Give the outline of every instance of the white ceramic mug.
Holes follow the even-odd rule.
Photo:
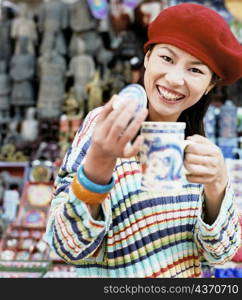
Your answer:
[[[141,189],[145,191],[168,192],[180,190],[185,182],[187,182],[185,176],[185,169],[183,165],[184,155],[184,148],[192,142],[185,140],[185,131],[186,123],[182,122],[143,122],[141,128],[141,133],[144,137],[144,142],[141,151],[140,157],[142,170]]]

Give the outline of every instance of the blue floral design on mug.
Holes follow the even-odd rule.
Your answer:
[[[144,135],[144,143],[142,147],[141,154],[142,177],[141,188],[148,191],[168,191],[176,189],[179,190],[182,186],[184,180],[183,167],[184,145],[183,147],[185,123],[180,123],[148,122],[143,122],[145,123],[140,132]]]

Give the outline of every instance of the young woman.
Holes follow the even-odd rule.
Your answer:
[[[242,76],[242,47],[234,37],[224,19],[214,11],[201,5],[187,3],[164,9],[150,25],[148,31],[148,40],[145,45],[144,74],[143,80],[148,99],[148,107],[137,113],[130,123],[136,106],[132,103],[120,106],[116,111],[112,107],[115,96],[103,107],[98,108],[88,114],[65,157],[56,180],[56,190],[51,206],[46,235],[46,239],[59,256],[69,263],[75,265],[79,276],[84,277],[201,277],[201,261],[205,259],[211,264],[223,263],[231,258],[240,244],[240,231],[237,212],[222,153],[219,148],[204,136],[203,118],[209,104],[206,96],[216,84],[228,84],[234,82]],[[189,172],[188,181],[180,192],[167,195],[155,192],[145,192],[140,189],[141,173],[139,153],[143,140],[139,133],[140,125],[144,121],[185,121],[187,126],[186,137],[194,142],[186,148],[185,167]],[[129,141],[133,141],[131,146],[126,146]]]

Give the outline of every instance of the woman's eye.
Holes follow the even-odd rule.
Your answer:
[[[173,60],[169,57],[164,55],[162,56],[161,56],[163,60],[168,61],[166,62],[171,62]]]
[[[203,74],[203,73],[200,69],[194,68],[190,68],[190,72],[191,71],[195,73],[198,73]]]

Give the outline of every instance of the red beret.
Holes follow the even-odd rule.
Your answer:
[[[227,85],[233,83],[242,77],[242,47],[231,31],[227,21],[214,10],[202,5],[191,3],[184,3],[167,8],[161,11],[154,21],[149,24],[148,31],[148,40],[144,46],[145,53],[149,49],[149,45],[160,43],[165,43],[173,45],[189,53],[206,64],[222,79],[219,83],[221,85]]]

